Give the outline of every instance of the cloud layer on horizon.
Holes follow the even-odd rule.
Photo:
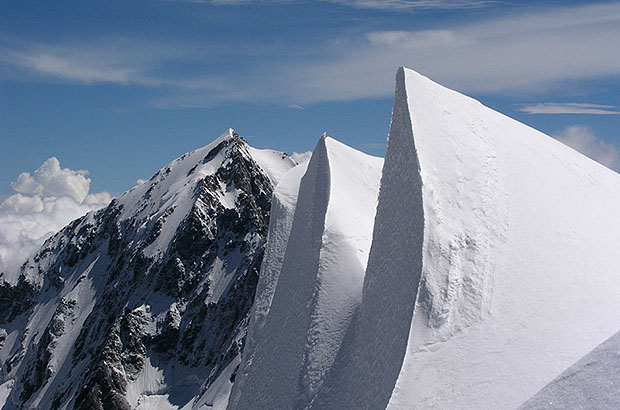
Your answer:
[[[61,168],[57,158],[53,157],[47,160],[32,174],[25,172],[19,175],[18,179],[10,185],[17,192],[0,203],[0,274],[0,281],[5,280],[14,284],[19,272],[19,268],[42,244],[50,236],[75,219],[90,211],[104,207],[111,201],[111,195],[106,192],[89,194],[90,181],[86,171]]]

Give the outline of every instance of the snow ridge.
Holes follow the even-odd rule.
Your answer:
[[[620,283],[617,269],[620,257],[614,247],[620,240],[620,215],[615,204],[620,203],[620,176],[545,135],[492,110],[470,98],[443,87],[413,71],[402,68],[398,71],[392,120],[362,301],[328,376],[309,407],[313,409],[504,409],[516,408],[557,375],[620,328]]]
[[[403,72],[399,70],[387,151],[383,169],[371,248],[363,286],[363,299],[353,330],[348,337],[350,344],[343,347],[322,392],[316,397],[311,409],[380,409],[386,406],[402,364],[422,270],[422,249],[424,225],[424,215],[422,205],[422,185],[409,112]]]
[[[300,375],[300,363],[298,358],[303,357],[318,269],[322,236],[329,197],[330,180],[329,175],[329,164],[324,136],[316,146],[306,172],[301,181],[295,214],[277,285],[263,333],[266,337],[255,349],[252,365],[248,371],[238,403],[230,403],[229,408],[239,409],[272,408],[288,409],[295,408],[297,385]]]
[[[405,358],[387,408],[392,410],[461,408],[466,409],[507,409],[516,407],[550,381],[556,375],[620,328],[620,283],[617,272],[620,256],[613,248],[620,239],[619,210],[608,204],[620,202],[620,176],[541,133],[482,105],[477,101],[441,86],[411,70],[403,69],[407,100],[420,167],[425,224],[422,280],[419,287]]]
[[[282,271],[273,275],[268,288],[275,289],[271,305],[267,307],[268,291],[264,298],[259,293],[259,300],[262,306],[258,312],[257,326],[250,331],[251,348],[244,351],[241,369],[229,402],[229,409],[271,408],[276,409],[305,408],[319,390],[337,355],[355,310],[361,298],[364,269],[369,252],[382,160],[363,154],[328,137],[323,137],[318,143],[300,183],[292,225],[281,265],[275,260],[264,263],[262,269],[268,272],[280,266]],[[283,235],[272,231],[269,237],[278,238]],[[301,174],[294,168],[284,179],[294,172]]]

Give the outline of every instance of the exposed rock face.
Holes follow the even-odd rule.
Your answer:
[[[0,357],[2,368],[0,384],[12,379],[16,382],[7,402],[8,407],[27,408],[128,409],[151,403],[167,403],[171,408],[184,406],[200,396],[239,354],[244,340],[247,316],[253,301],[268,225],[272,191],[275,181],[265,168],[265,156],[270,164],[285,170],[296,164],[287,155],[275,152],[263,152],[261,165],[253,159],[252,150],[234,131],[230,130],[208,146],[184,155],[160,171],[149,181],[116,199],[105,209],[91,213],[73,222],[47,241],[36,255],[24,265],[17,286],[0,286]]]

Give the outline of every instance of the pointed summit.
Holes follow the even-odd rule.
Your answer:
[[[361,153],[324,135],[319,139],[304,174],[297,171],[307,164],[298,166],[290,172],[300,179],[292,222],[270,231],[268,249],[280,250],[280,258],[271,257],[263,263],[262,272],[267,273],[271,282],[259,284],[258,303],[254,312],[255,326],[251,328],[249,338],[252,342],[245,351],[229,403],[229,409],[283,408],[306,408],[321,387],[343,341],[356,307],[360,300],[365,266],[368,255],[382,160]]]
[[[620,281],[618,276],[620,231],[620,176],[550,137],[486,107],[474,99],[444,87],[405,67],[397,71],[394,106],[373,237],[356,331],[340,349],[348,354],[337,360],[312,408],[322,409],[386,408],[391,410],[465,408],[486,410],[516,408],[562,371],[620,329]]]
[[[252,149],[231,129],[206,146],[186,154],[168,164],[147,181],[117,198],[106,208],[74,221],[47,241],[36,255],[25,265],[19,285],[10,289],[2,288],[0,293],[12,295],[0,304],[0,351],[3,362],[0,382],[15,381],[7,401],[11,407],[47,409],[68,406],[77,409],[108,408],[135,408],[156,396],[158,405],[168,408],[190,405],[230,387],[233,373],[239,362],[247,318],[252,304],[268,226],[272,192],[277,180],[296,163],[282,152]]]

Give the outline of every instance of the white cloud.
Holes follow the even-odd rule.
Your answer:
[[[88,193],[90,181],[86,176],[88,171],[80,170],[61,169],[60,164],[57,158],[52,157],[47,160],[32,174],[25,172],[20,174],[16,182],[11,183],[11,187],[17,192],[22,194],[35,195],[40,197],[61,196],[68,196],[80,204]]]
[[[292,156],[291,157],[296,163],[300,164],[310,159],[312,155],[312,151],[309,151],[301,153],[293,152]]]
[[[568,127],[559,134],[553,137],[558,140],[596,161],[615,171],[620,172],[620,148],[616,145],[606,142],[600,139],[594,134],[590,128],[582,125],[574,125]]]
[[[620,59],[617,52],[620,41],[620,3],[601,4],[532,12],[461,25],[414,31],[390,30],[368,32],[365,38],[351,38],[324,45],[329,55],[317,59],[311,64],[288,66],[286,72],[277,74],[291,79],[290,92],[300,104],[315,101],[386,97],[393,93],[394,75],[397,67],[404,65],[424,74],[441,83],[461,91],[477,93],[504,93],[534,94],[562,90],[566,85],[578,80],[620,76]],[[298,86],[293,84],[293,78],[297,78]]]
[[[538,104],[525,105],[518,109],[529,114],[583,114],[606,115],[616,115],[620,114],[620,111],[616,111],[616,107],[609,105],[581,103],[536,103]]]
[[[159,70],[174,61],[205,57],[206,52],[195,45],[128,38],[106,37],[86,43],[78,42],[55,44],[34,43],[0,38],[0,62],[24,73],[76,83],[91,84],[109,83],[120,85],[138,85],[148,87],[176,86],[181,87],[186,79],[171,78],[154,74]]]
[[[529,9],[506,17],[496,17],[458,25],[438,23],[429,30],[379,30],[364,32],[358,29],[334,35],[322,34],[302,45],[286,38],[276,43],[263,44],[259,38],[243,44],[222,42],[197,44],[125,39],[106,39],[86,44],[47,45],[43,44],[0,44],[0,62],[24,74],[89,84],[98,83],[128,84],[160,89],[150,102],[155,107],[166,108],[208,107],[224,101],[276,101],[284,105],[366,98],[388,97],[392,94],[396,68],[402,65],[412,68],[447,86],[469,93],[514,93],[537,95],[552,91],[556,92],[585,79],[620,79],[620,59],[617,52],[620,41],[620,2],[611,2],[584,6]],[[474,1],[417,1],[333,0],[353,6],[400,7],[410,4],[451,6],[481,3]],[[229,61],[231,69],[223,73],[211,61]]]
[[[106,206],[111,200],[110,194],[106,192],[88,194],[91,180],[87,176],[87,171],[63,169],[56,157],[46,160],[34,173],[22,173],[11,186],[17,192],[0,203],[0,272],[4,274],[0,278],[13,283],[17,278],[18,270],[25,260],[35,252],[47,238],[73,220],[92,210]]]

